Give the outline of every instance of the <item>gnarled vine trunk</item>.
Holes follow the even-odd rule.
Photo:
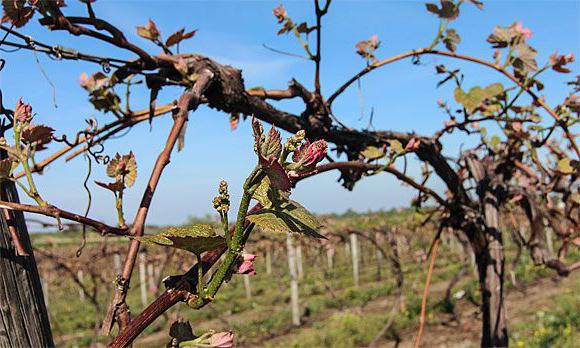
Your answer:
[[[54,347],[47,310],[45,304],[40,279],[23,214],[19,211],[8,211],[8,215],[1,214],[0,253],[0,347]],[[2,200],[13,202],[19,201],[17,192],[13,183],[5,181],[0,184],[0,192]],[[9,227],[14,226],[23,249],[28,255],[22,256],[17,254],[12,242]]]

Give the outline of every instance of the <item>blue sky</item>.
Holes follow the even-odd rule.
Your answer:
[[[271,12],[279,1],[114,1],[98,0],[94,5],[95,13],[123,30],[129,39],[155,53],[160,50],[135,34],[135,25],[144,25],[149,18],[153,19],[165,37],[182,27],[200,30],[194,38],[181,45],[181,51],[199,53],[242,69],[247,87],[284,88],[292,77],[312,88],[313,66],[310,62],[274,53],[264,48],[262,44],[299,54],[301,49],[292,36],[277,36],[278,25]],[[175,153],[160,182],[148,221],[153,224],[180,224],[190,215],[200,216],[212,212],[211,201],[222,178],[230,183],[233,201],[238,202],[241,184],[255,162],[248,122],[242,123],[236,131],[230,132],[227,115],[203,107],[191,114],[184,151]],[[334,113],[350,127],[366,127],[372,107],[375,128],[417,132],[428,135],[441,126],[446,116],[437,108],[436,99],[452,100],[452,86],[437,88],[433,65],[443,63],[450,67],[461,67],[466,76],[466,86],[485,85],[498,81],[511,85],[499,75],[481,67],[437,57],[423,57],[421,66],[414,66],[408,60],[396,63],[368,75],[362,81],[365,116],[361,119],[357,88],[350,88],[334,105]],[[323,23],[323,48],[322,89],[327,97],[365,64],[354,52],[354,43],[377,33],[382,42],[376,56],[383,58],[425,46],[433,39],[438,21],[420,1],[335,1]],[[85,124],[84,120],[94,115],[102,126],[113,117],[95,112],[78,83],[81,72],[93,73],[100,69],[94,64],[79,62],[58,62],[38,54],[40,65],[56,88],[57,109],[52,103],[52,90],[30,50],[12,53],[0,52],[7,63],[0,75],[0,81],[5,105],[13,105],[20,95],[34,106],[38,121],[47,124],[70,137]],[[580,53],[580,1],[487,1],[483,12],[468,4],[462,7],[462,14],[452,25],[462,37],[458,52],[491,60],[492,51],[485,39],[496,24],[504,26],[520,20],[535,33],[529,43],[539,51],[538,60],[541,66],[553,51]],[[347,192],[336,182],[339,173],[328,173],[301,183],[293,193],[296,199],[315,212],[341,212],[350,209],[361,211],[407,206],[414,192],[386,175],[366,179],[356,185],[354,192]],[[135,186],[127,192],[125,218],[132,221],[151,169],[171,125],[170,117],[156,120],[151,132],[147,124],[136,126],[127,136],[108,142],[106,153],[135,151],[140,172]],[[82,185],[87,169],[87,161],[79,157],[68,163],[59,161],[50,166],[37,180],[42,194],[50,203],[75,212],[84,213],[87,197]],[[130,54],[87,38],[76,38],[61,32],[50,33],[32,21],[22,32],[46,43],[63,45],[86,53],[130,59]],[[93,202],[91,216],[111,223],[116,220],[112,195],[92,184]],[[575,76],[548,72],[544,78],[546,99],[554,106],[570,92],[565,83]],[[283,1],[289,15],[297,22],[314,20],[312,1]],[[460,145],[468,140],[461,137],[451,137],[444,142],[447,154],[456,154]],[[132,109],[146,108],[148,94],[137,90],[132,95]],[[299,114],[304,106],[297,101],[283,101],[278,106]],[[69,0],[65,13],[84,15],[84,8],[75,1]],[[106,180],[104,166],[93,167],[91,180]],[[179,90],[173,89],[163,92],[159,100],[170,101],[179,96]],[[410,173],[417,173],[418,164],[412,163]],[[573,69],[578,72],[579,62],[574,62]],[[58,143],[48,151],[58,149]]]

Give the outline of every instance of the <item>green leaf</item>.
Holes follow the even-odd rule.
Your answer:
[[[370,160],[379,159],[385,156],[385,154],[380,148],[373,146],[368,146],[365,150],[361,152],[361,155],[366,159]]]
[[[263,208],[270,208],[274,206],[279,206],[284,203],[288,202],[290,193],[285,191],[274,189],[271,184],[269,177],[266,176],[262,181],[258,187],[254,192],[252,198],[256,200],[261,204]]]
[[[496,147],[501,143],[501,138],[498,136],[495,135],[491,137],[489,144],[495,148]]]
[[[213,250],[221,246],[225,245],[225,239],[221,236],[217,236],[212,226],[205,224],[197,224],[185,227],[171,227],[165,232],[154,235],[138,237],[133,237],[142,242],[150,244],[155,244],[163,246],[168,246],[189,251],[197,255],[199,255],[204,252]]]
[[[321,223],[305,208],[295,201],[289,200],[279,207],[265,208],[247,216],[248,221],[254,223],[259,227],[265,230],[288,233],[295,232],[318,238],[325,238],[316,231],[321,227]]]
[[[561,158],[563,159],[559,160],[557,165],[558,171],[559,171],[564,174],[572,174],[574,171],[574,169],[572,165],[571,164],[571,160],[568,158]]]
[[[389,140],[390,150],[392,152],[398,154],[403,152],[404,150],[404,149],[400,141],[396,140]]]
[[[484,88],[485,95],[487,99],[495,97],[503,93],[504,89],[503,84],[499,83],[494,83]]]

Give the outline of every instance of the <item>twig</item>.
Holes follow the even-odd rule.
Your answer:
[[[423,332],[425,321],[426,309],[427,299],[431,278],[434,266],[440,239],[438,235],[433,244],[431,256],[428,273],[426,278],[422,300],[420,318],[420,322],[418,331],[413,344],[414,348],[420,347]]]
[[[195,84],[192,89],[185,92],[180,98],[174,110],[174,122],[163,151],[159,154],[135,218],[131,232],[131,236],[143,236],[145,222],[154,193],[164,169],[170,161],[170,156],[175,146],[180,134],[188,119],[188,114],[190,110],[195,110],[201,101],[201,95],[209,86],[214,75],[210,70],[204,69],[200,74]],[[109,309],[109,314],[106,321],[103,325],[104,331],[109,331],[112,325],[112,321],[117,320],[121,333],[129,322],[128,313],[128,308],[125,302],[129,283],[138,253],[140,243],[137,239],[132,239],[129,246],[129,250],[125,260],[122,274]]]
[[[82,224],[90,226],[98,232],[99,232],[103,235],[110,234],[122,236],[128,235],[127,229],[123,229],[110,226],[103,223],[81,215],[60,209],[52,205],[43,206],[31,205],[5,201],[0,201],[0,208],[38,214],[53,217],[59,219],[61,218],[78,222]]]

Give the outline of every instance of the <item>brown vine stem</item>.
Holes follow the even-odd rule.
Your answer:
[[[114,121],[102,127],[89,137],[81,137],[76,141],[70,145],[65,146],[30,168],[32,173],[37,172],[42,172],[47,166],[78,146],[84,143],[98,135],[115,128],[115,133],[141,122],[149,119],[149,109],[144,109],[132,113],[125,119]],[[154,117],[160,116],[171,111],[172,105],[164,105],[156,108],[154,112]],[[15,180],[25,176],[25,172],[21,172],[14,175]],[[82,149],[86,152],[86,147]]]
[[[380,61],[374,64],[367,66],[341,86],[329,97],[327,102],[330,107],[335,99],[347,89],[352,84],[368,73],[378,68],[400,60],[415,56],[430,54],[443,56],[468,61],[488,67],[501,73],[512,81],[522,89],[541,107],[552,117],[556,120],[564,132],[578,158],[580,158],[580,150],[566,124],[557,113],[540,98],[526,85],[512,74],[504,67],[481,59],[466,55],[443,51],[424,49],[406,52]]]
[[[425,323],[426,310],[427,298],[432,274],[434,266],[440,239],[438,234],[433,244],[431,257],[423,294],[422,298],[420,318],[420,322],[418,331],[414,341],[413,348],[419,348],[420,346],[423,332]]]
[[[131,236],[142,236],[144,231],[145,222],[153,196],[160,178],[164,169],[170,161],[171,153],[188,119],[188,114],[190,110],[195,110],[201,101],[201,96],[206,89],[210,84],[214,75],[209,69],[203,69],[199,74],[198,78],[192,89],[183,93],[173,110],[174,122],[166,142],[164,148],[158,157],[152,172],[147,186],[143,195],[141,203],[136,215],[131,232]],[[115,319],[119,325],[119,332],[122,332],[129,323],[129,311],[125,301],[130,280],[139,249],[140,243],[137,239],[132,239],[130,243],[128,252],[125,261],[121,277],[119,281],[103,327],[104,332],[109,332]]]
[[[103,223],[81,215],[60,209],[54,206],[49,205],[43,206],[31,205],[5,201],[0,201],[0,208],[25,212],[43,215],[59,219],[61,218],[73,221],[75,221],[93,228],[97,231],[104,235],[109,234],[124,236],[128,235],[127,229],[112,227]]]

